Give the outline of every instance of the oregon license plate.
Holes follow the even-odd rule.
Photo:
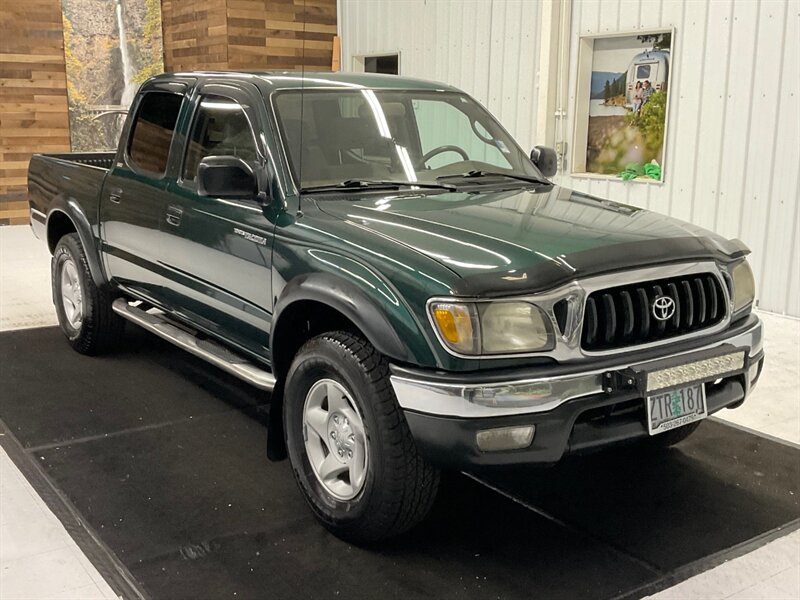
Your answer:
[[[687,424],[701,419],[707,416],[707,412],[704,383],[698,383],[646,397],[649,435],[655,435]]]

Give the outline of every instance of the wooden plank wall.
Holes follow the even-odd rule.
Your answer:
[[[337,31],[336,0],[162,0],[162,14],[165,70],[170,71],[201,69],[239,69],[260,70],[277,69],[330,71],[332,62],[333,39]],[[18,2],[0,0],[0,166],[0,225],[27,223],[26,175],[29,158],[34,152],[62,152],[70,149],[63,33],[60,0],[26,0]]]
[[[228,69],[298,70],[303,68],[318,71],[331,71],[333,39],[337,32],[336,0],[227,0],[228,30]]]
[[[60,0],[25,0],[24,2],[0,1],[0,90],[0,224],[23,224],[28,222],[26,173],[29,159],[34,152],[54,152],[69,151],[70,146],[64,51]]]
[[[250,70],[287,69],[331,70],[333,39],[337,32],[336,0],[203,0],[199,2],[184,0],[162,0],[162,19],[164,34],[165,70],[172,71],[199,69],[235,69]]]
[[[196,2],[189,0],[162,0],[162,19],[165,71],[181,71],[197,69],[218,70],[228,68],[228,29],[226,0],[205,0]]]

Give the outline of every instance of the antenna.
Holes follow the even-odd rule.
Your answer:
[[[304,111],[305,63],[306,24],[308,19],[307,6],[307,0],[303,0],[303,17],[302,40],[301,63],[301,83],[300,116],[299,151],[299,156],[298,177],[299,181],[298,194],[298,208],[297,217],[302,216],[302,192],[303,158],[304,154],[303,149],[303,135],[305,130],[304,119]]]

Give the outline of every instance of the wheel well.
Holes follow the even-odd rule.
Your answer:
[[[363,335],[359,328],[341,312],[322,302],[310,300],[298,300],[285,308],[282,312],[276,328],[272,332],[272,360],[273,372],[277,380],[277,385],[272,394],[267,437],[267,455],[270,460],[277,461],[285,459],[287,455],[284,441],[283,422],[283,387],[288,371],[297,352],[304,343],[315,336],[328,331],[341,330]]]
[[[286,307],[281,313],[281,317],[277,327],[273,332],[272,351],[272,358],[274,373],[278,381],[285,381],[285,377],[297,352],[304,343],[315,336],[328,331],[342,330],[363,335],[357,326],[341,312],[322,302],[311,300],[299,300]]]
[[[47,241],[50,252],[53,253],[60,239],[65,235],[78,231],[71,219],[64,212],[55,212],[49,216],[47,224]]]

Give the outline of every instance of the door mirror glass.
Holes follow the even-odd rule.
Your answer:
[[[545,177],[552,177],[557,173],[558,159],[557,155],[554,149],[542,146],[535,146],[530,155],[531,160]]]
[[[197,172],[198,195],[220,198],[228,198],[245,199],[254,198],[258,193],[257,179],[253,170],[245,161],[240,158],[232,156],[208,156],[200,161]]]

